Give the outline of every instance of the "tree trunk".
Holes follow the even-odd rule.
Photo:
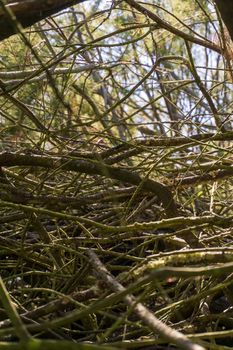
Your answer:
[[[223,20],[225,25],[226,26],[231,37],[232,42],[233,40],[233,1],[231,0],[215,0],[215,2]]]

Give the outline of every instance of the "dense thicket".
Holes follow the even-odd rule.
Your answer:
[[[232,59],[231,23],[227,19],[232,10],[231,3],[216,1],[164,0],[139,2],[134,0],[105,2],[93,1],[19,1],[0,1],[0,44],[0,223],[0,239],[1,269],[0,292],[1,305],[0,338],[6,348],[77,349],[167,349],[178,348],[194,350],[232,348],[232,333],[233,211],[232,180],[233,172]]]

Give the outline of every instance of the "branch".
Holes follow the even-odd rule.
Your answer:
[[[129,306],[143,323],[147,325],[150,330],[154,333],[159,335],[165,340],[177,345],[180,349],[191,350],[205,350],[202,346],[193,343],[183,334],[173,329],[162,322],[154,316],[152,312],[141,303],[137,302],[136,298],[133,295],[129,294],[124,297],[125,303]],[[98,279],[102,280],[107,287],[114,292],[120,292],[126,290],[110,273],[101,262],[93,251],[89,250],[88,253],[90,260],[92,266],[95,274]]]
[[[215,51],[221,54],[221,50],[219,46],[206,40],[200,39],[182,31],[176,28],[167,22],[165,21],[153,12],[151,12],[148,8],[144,7],[134,0],[125,0],[126,3],[138,11],[154,21],[156,23],[162,28],[180,37],[189,42],[192,42]],[[227,1],[231,3],[231,0]],[[221,2],[222,0],[218,1]]]
[[[70,171],[85,173],[91,175],[99,175],[126,183],[138,186],[142,189],[151,193],[154,193],[160,200],[168,216],[171,217],[177,216],[178,212],[177,211],[176,205],[171,192],[165,185],[150,179],[145,178],[143,179],[137,174],[126,169],[114,167],[106,164],[101,161],[88,160],[57,157],[48,157],[40,155],[34,155],[18,154],[3,152],[5,153],[0,153],[0,166],[30,166],[41,167],[49,169],[55,169],[57,168]]]
[[[200,175],[188,176],[180,179],[176,179],[174,182],[173,186],[186,187],[195,186],[201,184],[207,183],[211,183],[219,181],[232,177],[233,173],[233,167],[229,165],[228,169],[222,170],[217,170],[213,171],[210,167],[210,172],[212,171],[212,173],[209,173],[208,172]]]
[[[198,134],[189,136],[171,137],[153,137],[142,139],[135,140],[130,143],[121,143],[121,144],[106,150],[99,154],[90,153],[86,153],[86,157],[91,158],[96,157],[100,157],[104,159],[109,158],[105,160],[108,164],[113,164],[126,159],[140,154],[144,152],[149,150],[149,148],[160,147],[175,147],[187,145],[187,147],[194,145],[202,145],[205,143],[215,141],[233,141],[233,131],[229,131],[224,133],[218,133],[214,134],[212,133]]]
[[[17,21],[25,28],[30,26],[41,20],[46,18],[70,6],[84,2],[85,0],[29,0],[10,0],[6,6],[6,9],[10,10],[15,16]],[[0,3],[0,40],[3,40],[8,37],[12,35],[17,33],[14,28],[14,26],[4,10],[4,5],[5,1],[1,0]]]

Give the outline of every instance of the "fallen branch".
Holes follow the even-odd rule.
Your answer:
[[[180,348],[186,350],[205,350],[201,345],[195,344],[191,341],[184,335],[168,326],[155,317],[147,308],[137,301],[133,295],[129,294],[124,297],[125,303],[131,308],[141,321],[149,327],[157,336],[158,334],[167,341],[172,343],[176,345]],[[102,280],[107,287],[114,292],[124,291],[126,289],[118,282],[114,278],[101,262],[93,251],[89,250],[88,253],[92,267],[97,278]]]
[[[62,169],[67,171],[71,171],[85,173],[91,175],[100,175],[104,177],[114,179],[126,183],[138,186],[143,190],[152,193],[156,195],[163,205],[168,217],[172,217],[177,216],[178,212],[171,191],[163,184],[147,178],[141,178],[138,174],[125,169],[108,165],[101,161],[88,160],[50,156],[20,154],[4,152],[5,153],[0,153],[0,166],[27,166],[40,167],[50,169]]]

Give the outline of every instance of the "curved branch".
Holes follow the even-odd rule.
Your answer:
[[[143,179],[137,174],[126,169],[114,167],[106,164],[101,161],[78,159],[73,159],[58,157],[48,157],[40,155],[34,155],[18,154],[5,152],[0,154],[0,166],[30,166],[41,167],[49,169],[54,169],[58,168],[64,170],[85,173],[91,175],[99,175],[137,186],[140,185],[142,189],[156,195],[161,202],[168,216],[171,217],[177,216],[178,212],[177,211],[176,205],[171,192],[165,185],[150,179]]]
[[[219,46],[206,40],[200,39],[182,31],[176,28],[167,22],[165,21],[153,12],[151,11],[147,8],[141,5],[137,1],[133,0],[125,0],[126,3],[137,10],[138,11],[151,19],[155,22],[162,28],[182,38],[187,41],[197,44],[215,51],[221,54],[221,50]]]
[[[0,3],[0,40],[3,40],[8,37],[16,33],[14,26],[9,18],[7,14],[7,10],[10,10],[15,16],[17,20],[24,28],[32,25],[39,21],[48,17],[70,6],[84,2],[85,0],[22,0],[12,0],[8,1],[6,6],[4,6],[4,1],[1,0]]]

